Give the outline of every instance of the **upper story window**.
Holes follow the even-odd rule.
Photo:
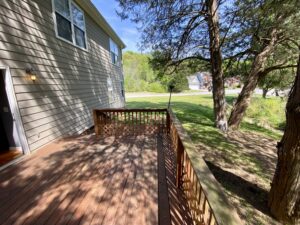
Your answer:
[[[119,65],[120,61],[119,52],[119,48],[117,44],[111,39],[110,40],[110,50],[111,58],[111,62],[116,65]]]
[[[85,21],[83,12],[73,1],[69,0],[54,0],[55,18],[55,25],[56,33],[58,37],[79,47],[86,49],[86,38]]]

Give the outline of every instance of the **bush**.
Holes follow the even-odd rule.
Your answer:
[[[285,120],[285,108],[286,102],[282,100],[279,98],[272,98],[264,99],[260,97],[256,97],[252,99],[250,107],[247,109],[246,114],[247,117],[252,119],[255,123],[259,123],[266,124],[273,128],[277,129],[281,129],[285,126],[283,121]]]
[[[159,82],[155,82],[148,84],[146,88],[147,91],[149,92],[164,93],[166,92],[166,88],[162,86]]]

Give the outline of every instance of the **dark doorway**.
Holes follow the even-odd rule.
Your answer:
[[[20,147],[19,138],[17,132],[16,126],[10,107],[6,91],[5,80],[5,70],[0,70],[0,166],[7,162],[9,162],[10,161],[23,153],[20,150],[21,145]]]
[[[2,120],[1,118],[0,123],[0,153],[3,152],[5,152],[9,150],[9,144],[5,131]]]
[[[4,125],[4,121],[6,116],[4,111],[8,109],[7,108],[8,102],[5,89],[4,77],[3,70],[0,70],[0,152],[4,152],[9,150],[9,141],[7,137]]]

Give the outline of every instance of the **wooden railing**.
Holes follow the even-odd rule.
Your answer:
[[[109,136],[113,135],[118,136],[134,135],[143,134],[163,133],[166,129],[167,109],[102,109],[100,110],[94,110],[94,117],[95,131],[97,135]]]
[[[188,155],[182,140],[181,133],[179,133],[178,124],[176,124],[176,118],[171,111],[168,115],[170,123],[170,137],[173,148],[177,154],[177,171],[176,184],[178,188],[182,188],[186,196],[193,219],[195,224],[216,225],[218,224],[216,217],[208,200],[205,192],[197,175],[194,168]]]
[[[145,134],[158,134],[167,135],[171,143],[171,145],[177,156],[177,174],[176,181],[177,187],[182,189],[185,193],[194,223],[198,225],[239,225],[243,224],[240,219],[235,210],[228,202],[219,184],[210,171],[205,162],[199,154],[193,144],[190,138],[172,111],[165,109],[102,109],[100,110],[94,110],[95,131],[97,135],[108,136],[112,135],[117,136]]]

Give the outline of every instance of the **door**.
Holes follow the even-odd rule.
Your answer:
[[[9,144],[5,131],[2,120],[1,118],[0,123],[0,153],[5,151],[9,150]]]
[[[15,121],[12,114],[9,103],[6,91],[6,86],[4,76],[4,70],[1,70],[0,83],[0,110],[1,132],[1,142],[3,142],[0,147],[5,147],[7,148],[3,150],[16,149],[21,147],[16,127]],[[7,147],[8,144],[8,149]]]
[[[0,150],[1,152],[9,150],[10,145],[6,130],[5,123],[8,122],[9,118],[7,118],[8,104],[8,102],[5,89],[4,75],[3,70],[0,70]]]
[[[16,96],[14,90],[13,83],[9,67],[3,66],[0,65],[0,120],[2,120],[2,129],[3,127],[5,135],[6,134],[6,138],[9,144],[9,149],[16,149],[21,150],[25,154],[30,154],[30,152],[23,125],[18,107]],[[1,143],[4,135],[1,135]],[[0,132],[3,133],[3,129]]]

